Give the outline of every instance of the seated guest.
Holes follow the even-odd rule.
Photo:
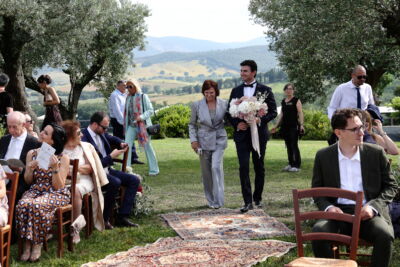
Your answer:
[[[27,134],[27,131],[24,126],[26,119],[24,114],[18,111],[14,111],[9,114],[7,118],[7,122],[9,134],[4,136],[0,140],[0,158],[5,160],[12,159],[19,159],[25,164],[28,151],[40,147],[40,143],[37,139],[32,136]],[[22,195],[29,187],[24,181],[24,179],[19,179],[19,181],[16,198],[16,202],[20,199]],[[12,171],[23,171],[20,169],[16,169],[11,166]]]
[[[382,267],[389,266],[393,245],[394,235],[389,213],[388,205],[396,194],[398,186],[390,170],[390,165],[383,149],[379,146],[363,143],[364,126],[362,120],[360,111],[355,109],[342,109],[336,111],[331,120],[331,125],[339,141],[332,145],[317,152],[313,172],[312,187],[334,187],[354,191],[364,191],[364,199],[361,214],[360,238],[373,244],[373,249],[371,261],[371,266]],[[354,214],[354,200],[319,197],[314,200],[319,209],[328,212],[345,213]],[[313,228],[313,232],[340,232],[351,233],[351,225],[323,219],[318,221]],[[316,257],[333,258],[333,253],[329,241],[312,241],[312,247]]]
[[[372,119],[370,114],[367,109],[367,111],[362,111],[363,119],[366,130],[365,129],[363,140],[365,143],[369,143],[376,144],[384,148],[385,152],[391,155],[398,155],[399,153],[397,146],[387,134],[383,130],[382,123],[380,119]]]
[[[52,227],[55,211],[57,208],[65,206],[70,203],[70,190],[64,186],[69,170],[69,157],[62,154],[66,140],[65,132],[63,128],[53,123],[51,123],[44,128],[39,137],[41,141],[46,143],[55,149],[55,154],[51,155],[49,161],[49,167],[46,169],[41,168],[37,159],[38,153],[40,153],[40,148],[29,151],[27,157],[26,171],[24,177],[26,183],[31,185],[28,191],[23,194],[16,207],[16,226],[18,231],[18,235],[24,242],[24,250],[21,256],[21,261],[27,261],[28,259],[33,262],[38,260],[41,254],[41,250],[42,244]]]
[[[102,165],[105,169],[109,183],[102,188],[106,191],[104,198],[105,204],[103,214],[106,229],[112,229],[113,227],[110,222],[110,217],[115,204],[115,199],[119,191],[121,185],[126,187],[126,189],[123,202],[120,207],[116,224],[122,226],[135,227],[139,226],[131,222],[128,218],[132,210],[140,181],[137,176],[112,169],[113,160],[124,153],[128,148],[127,144],[117,137],[109,135],[106,131],[109,127],[110,121],[109,117],[103,112],[96,112],[91,116],[89,128],[82,130],[82,141],[91,143],[95,148],[101,160]],[[115,149],[111,151],[111,146],[118,147],[121,149]]]
[[[6,225],[8,221],[8,201],[6,193],[6,188],[5,181],[7,177],[5,172],[4,171],[2,166],[0,164],[0,227],[2,227]]]
[[[0,126],[4,127],[5,129],[6,125],[6,116],[13,111],[13,99],[11,95],[5,89],[9,81],[9,76],[3,73],[0,73]]]
[[[34,130],[34,124],[35,122],[28,113],[25,113],[26,120],[25,127],[27,131],[28,134],[38,139],[38,135]]]
[[[73,242],[76,243],[80,242],[79,232],[85,224],[81,209],[82,211],[82,197],[86,194],[92,192],[92,202],[94,226],[100,231],[104,230],[103,210],[104,206],[104,200],[101,187],[108,183],[107,177],[95,148],[89,143],[85,142],[81,142],[81,136],[80,123],[76,121],[69,121],[71,120],[62,122],[62,126],[66,133],[67,141],[63,153],[71,159],[79,159],[79,165],[78,176],[74,198],[74,222],[80,216],[83,223],[79,226],[74,228]],[[72,225],[78,225],[80,224],[74,223]]]

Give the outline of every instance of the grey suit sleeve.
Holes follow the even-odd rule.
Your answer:
[[[196,142],[198,142],[197,128],[198,112],[198,102],[194,102],[191,106],[191,116],[188,127],[189,129],[189,133],[190,141],[191,143]]]

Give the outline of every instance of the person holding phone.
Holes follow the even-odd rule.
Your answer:
[[[288,156],[288,160],[289,164],[283,168],[283,171],[296,172],[300,171],[301,160],[300,149],[299,151],[298,142],[299,136],[304,134],[304,117],[302,109],[302,105],[301,100],[294,96],[295,88],[293,84],[289,83],[284,86],[284,94],[287,96],[282,100],[281,105],[282,109],[279,115],[277,125],[270,131],[274,134],[279,126],[280,128],[280,132],[285,141]]]

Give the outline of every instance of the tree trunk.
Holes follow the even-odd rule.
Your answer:
[[[373,92],[375,103],[378,107],[381,102],[379,98],[379,95],[375,90],[380,79],[384,74],[386,72],[385,70],[381,68],[382,69],[371,70],[367,70],[367,75],[368,77],[366,82],[371,85]]]

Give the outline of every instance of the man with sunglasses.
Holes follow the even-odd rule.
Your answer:
[[[116,225],[130,227],[135,227],[139,226],[128,219],[134,204],[135,198],[140,181],[137,176],[113,169],[112,167],[114,163],[113,160],[122,154],[128,149],[128,145],[119,138],[108,134],[107,130],[111,121],[105,112],[95,112],[90,119],[90,125],[82,131],[82,141],[91,143],[95,148],[99,156],[103,166],[106,172],[109,183],[102,188],[107,192],[104,195],[104,205],[103,216],[106,229],[112,229],[113,227],[110,222],[110,217],[115,204],[115,199],[119,191],[121,185],[126,187],[124,198],[118,213]],[[111,150],[111,146],[118,147],[117,149]]]
[[[361,117],[361,112],[357,109],[338,109],[331,118],[331,124],[335,134],[338,138],[338,142],[317,152],[314,164],[312,183],[312,187],[332,187],[344,189],[356,192],[360,191],[364,192],[364,199],[361,214],[360,237],[373,244],[373,250],[370,266],[384,267],[389,265],[393,246],[394,234],[389,213],[388,205],[396,195],[397,189],[397,184],[390,170],[390,165],[383,149],[379,146],[363,143],[364,126]],[[319,210],[329,212],[354,214],[354,201],[345,199],[320,197],[314,199]],[[332,220],[318,220],[313,228],[313,232],[336,232],[351,233],[351,225]],[[316,257],[333,258],[333,251],[328,241],[312,241],[313,251]]]
[[[116,89],[111,93],[109,101],[109,108],[110,122],[113,128],[113,135],[123,140],[125,139],[124,128],[123,123],[124,125],[124,114],[126,98],[127,98],[126,85],[125,81],[120,80],[117,83]],[[131,164],[144,164],[143,162],[139,161],[134,142],[133,141],[132,147],[132,151]]]
[[[366,70],[362,65],[357,65],[352,71],[350,81],[339,85],[335,90],[332,96],[330,103],[328,107],[328,116],[330,120],[333,114],[337,109],[350,108],[356,108],[361,109],[366,111],[368,104],[374,104],[374,100],[371,86],[365,82],[367,78]]]

